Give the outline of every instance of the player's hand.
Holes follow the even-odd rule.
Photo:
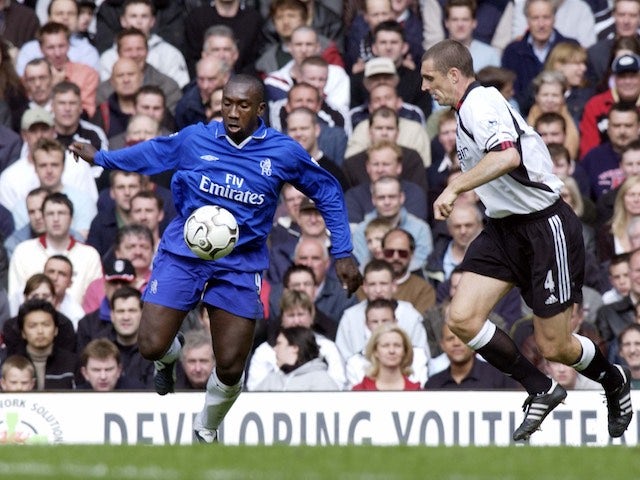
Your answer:
[[[73,154],[77,162],[80,158],[92,165],[94,164],[94,157],[97,151],[90,143],[79,142],[77,141],[71,144],[68,148]]]
[[[435,220],[446,220],[452,212],[457,195],[448,189],[446,187],[445,190],[440,194],[436,200],[433,205],[434,212],[434,216]]]
[[[355,261],[352,257],[344,257],[336,260],[335,265],[337,275],[344,288],[350,296],[357,290],[362,283],[362,276]]]

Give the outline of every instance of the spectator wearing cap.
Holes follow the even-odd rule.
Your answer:
[[[397,77],[396,86],[399,96],[405,101],[419,107],[427,119],[432,112],[432,99],[430,94],[422,91],[421,86],[422,80],[418,69],[407,67],[404,62],[409,48],[405,38],[405,32],[403,26],[395,20],[381,22],[374,30],[373,36],[372,51],[375,56],[391,59],[395,68],[395,74],[381,73],[368,79],[368,88],[364,84],[364,71],[351,76],[351,106],[355,107],[366,102],[368,91],[375,82],[377,76],[382,81]],[[420,58],[415,60],[419,62]]]
[[[580,157],[582,160],[589,151],[607,140],[608,114],[614,103],[620,102],[631,103],[637,105],[640,100],[640,56],[633,54],[626,54],[616,57],[611,66],[613,77],[613,87],[601,93],[594,96],[586,103],[579,129],[581,134],[580,147]]]
[[[425,168],[431,164],[431,143],[426,131],[423,112],[416,106],[403,102],[402,98],[398,95],[395,87],[385,82],[379,82],[371,87],[369,91],[369,99],[367,103],[355,108],[350,111],[354,127],[353,132],[348,141],[345,159],[366,150],[371,146],[371,137],[369,131],[371,118],[375,111],[385,106],[396,112],[398,119],[398,135],[396,141],[398,145],[414,149],[420,154]],[[367,78],[381,73],[395,71],[395,68],[389,59],[382,57],[367,61],[369,75],[365,72],[365,88],[368,84]]]
[[[131,286],[136,277],[133,265],[129,260],[123,259],[117,259],[104,266],[104,273],[103,277],[92,284],[86,291],[95,290],[98,282],[102,283],[104,295],[101,299],[97,308],[90,312],[79,322],[77,330],[78,344],[78,351],[83,351],[85,347],[92,339],[97,338],[106,337],[112,328],[111,323],[111,309],[110,305],[111,299],[116,290],[124,286]],[[86,302],[83,302],[83,308],[87,309]]]
[[[424,126],[426,122],[425,115],[421,109],[415,105],[403,101],[403,98],[399,96],[397,89],[399,82],[399,77],[395,66],[392,60],[386,57],[377,57],[370,60],[365,64],[363,84],[369,95],[369,99],[360,105],[351,109],[349,113],[354,129],[361,122],[368,119],[370,114],[376,109],[383,105],[392,108],[397,111],[400,117],[417,122]]]
[[[36,107],[26,110],[21,119],[21,135],[24,142],[20,158],[4,170],[0,176],[0,203],[10,211],[14,211],[17,206],[22,206],[28,193],[39,186],[40,182],[36,173],[32,154],[36,143],[42,138],[55,139],[55,124],[53,114],[42,108]],[[86,192],[89,186],[96,184],[90,166],[72,160],[65,161],[62,177],[62,182],[65,186]]]

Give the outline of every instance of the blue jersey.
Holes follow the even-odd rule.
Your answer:
[[[160,247],[177,255],[195,257],[182,238],[184,222],[195,209],[204,205],[219,205],[233,213],[239,225],[239,242],[231,254],[216,261],[219,266],[241,271],[262,271],[268,267],[267,237],[270,232],[282,185],[286,182],[290,183],[315,201],[326,222],[332,241],[331,253],[337,258],[348,257],[352,248],[346,208],[339,183],[333,176],[317,164],[299,144],[289,137],[267,127],[260,121],[259,128],[240,145],[235,144],[226,134],[223,124],[219,122],[191,125],[168,137],[158,137],[131,147],[111,152],[100,151],[95,154],[95,163],[108,169],[118,169],[151,175],[171,169],[176,170],[171,183],[171,189],[178,214],[164,232]]]

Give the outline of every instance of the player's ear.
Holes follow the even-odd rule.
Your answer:
[[[260,102],[257,112],[259,116],[262,116],[264,113],[266,107],[266,103],[264,102]]]

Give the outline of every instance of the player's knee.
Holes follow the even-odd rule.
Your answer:
[[[446,323],[450,330],[456,335],[463,340],[473,338],[484,322],[482,319],[479,320],[463,310],[457,310],[450,308],[446,316]]]
[[[569,348],[561,342],[542,342],[538,347],[542,356],[547,360],[560,363],[569,364],[575,360],[575,358],[571,358],[571,352]]]
[[[244,369],[243,363],[235,361],[227,362],[216,359],[216,373],[218,377],[224,384],[228,385],[232,385],[237,384],[240,380],[242,376]]]
[[[151,335],[149,336],[139,336],[138,341],[138,346],[140,354],[146,359],[152,361],[161,359],[165,352],[167,351],[168,345],[163,342],[160,342],[160,339],[156,336]]]

